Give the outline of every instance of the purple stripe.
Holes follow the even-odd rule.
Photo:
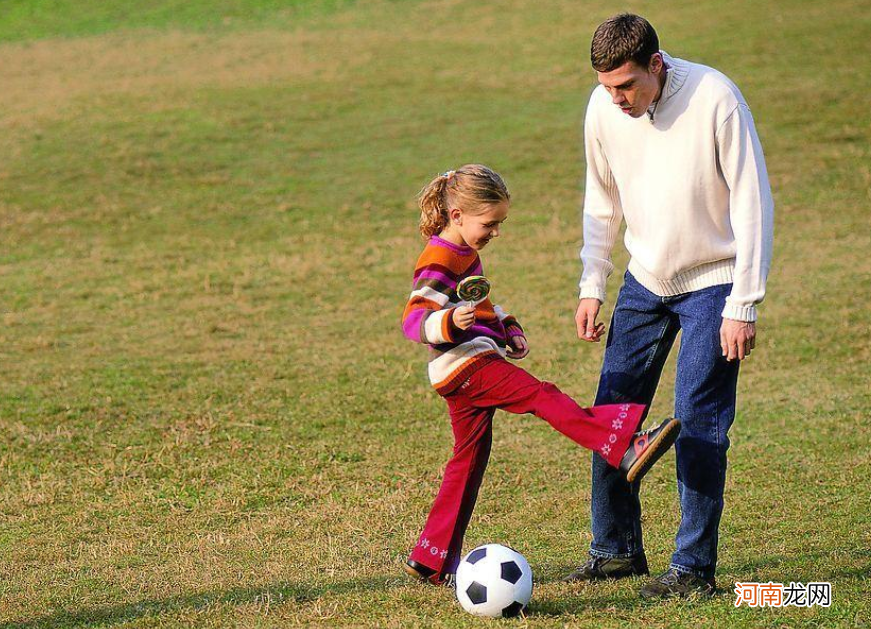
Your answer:
[[[423,319],[434,311],[426,309],[418,309],[413,311],[402,321],[403,332],[406,337],[412,341],[417,342],[424,342],[425,340],[421,335]]]
[[[472,327],[465,331],[465,335],[471,338],[477,336],[487,336],[496,339],[505,339],[504,329],[491,328],[491,327],[481,324],[476,323]]]
[[[471,269],[466,272],[470,275],[483,275],[483,267],[479,257],[477,262],[472,269]]]
[[[420,278],[434,279],[438,280],[446,284],[451,286],[455,284],[455,279],[443,273],[430,269],[425,269],[419,273],[415,278],[415,285]]]
[[[454,282],[457,277],[450,269],[443,265],[433,263],[420,267],[416,267],[413,277],[416,280],[419,275],[426,270],[432,270],[436,271],[441,272],[450,277],[454,278]]]

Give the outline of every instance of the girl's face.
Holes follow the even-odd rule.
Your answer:
[[[458,209],[451,210],[450,214],[452,222],[451,226],[467,245],[476,250],[481,250],[494,238],[499,236],[501,225],[508,217],[509,202],[502,202],[497,204],[488,205],[485,212],[478,214],[470,214]]]

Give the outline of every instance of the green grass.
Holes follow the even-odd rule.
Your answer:
[[[174,0],[17,0],[5,0],[0,6],[0,41],[25,41],[45,38],[99,35],[118,30],[140,29],[225,30],[280,24],[286,27],[315,16],[323,17],[353,6],[358,0],[219,0],[215,2]]]
[[[871,198],[870,60],[861,50],[871,35],[870,15],[862,2],[629,3],[652,20],[670,54],[712,64],[738,82],[753,108],[766,153],[777,206],[775,258],[768,299],[761,308],[759,349],[742,368],[739,415],[734,427],[718,580],[727,590],[734,581],[832,581],[834,602],[830,609],[735,610],[731,591],[711,601],[642,605],[635,581],[571,587],[556,581],[583,557],[589,542],[589,458],[535,418],[498,415],[493,457],[466,543],[507,542],[528,556],[538,578],[531,615],[523,622],[482,622],[464,614],[448,592],[407,584],[398,571],[432,501],[452,441],[443,405],[426,383],[424,352],[401,337],[399,319],[419,248],[413,195],[433,174],[474,159],[503,173],[515,198],[509,228],[484,256],[497,296],[530,330],[528,369],[589,403],[595,388],[602,348],[578,344],[572,323],[578,273],[582,113],[595,79],[586,63],[589,36],[597,23],[623,6],[508,0],[491,3],[349,1],[204,3],[13,2],[0,6],[0,315],[0,627],[571,626],[866,626],[871,618],[871,518],[868,507],[871,328],[868,209]],[[678,517],[672,454],[644,483],[645,542],[653,570],[666,568]],[[663,380],[653,415],[670,411],[673,361]]]

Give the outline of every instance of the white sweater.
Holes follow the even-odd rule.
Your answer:
[[[601,84],[592,92],[585,119],[585,149],[587,166],[583,229],[581,298],[594,297],[604,302],[607,277],[613,272],[611,253],[623,216],[626,220],[625,245],[631,256],[628,269],[641,284],[660,297],[672,296],[730,282],[734,284],[721,316],[742,321],[756,321],[756,305],[763,300],[771,258],[773,235],[773,203],[762,149],[749,108],[739,90],[726,76],[711,68],[663,55],[669,71],[653,117],[631,118],[614,105]]]

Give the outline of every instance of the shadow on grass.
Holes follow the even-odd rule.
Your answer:
[[[545,594],[540,592],[534,596],[529,611],[530,617],[582,616],[591,612],[612,614],[616,617],[631,618],[645,613],[655,607],[663,606],[678,607],[682,609],[708,609],[731,605],[733,598],[731,592],[720,590],[711,598],[698,596],[687,599],[676,599],[652,601],[642,599],[637,591],[649,580],[646,576],[616,583],[596,583],[567,585],[571,592],[549,592]]]
[[[181,595],[159,599],[149,599],[112,606],[96,607],[70,611],[62,611],[30,620],[0,623],[0,629],[48,629],[84,627],[104,627],[171,612],[200,609],[215,604],[233,604],[238,605],[256,603],[276,605],[286,603],[307,603],[328,594],[342,594],[385,590],[400,585],[396,578],[378,578],[374,577],[329,584],[279,583],[265,587],[244,587]]]
[[[795,555],[776,555],[766,556],[729,568],[729,573],[748,575],[744,580],[749,581],[760,579],[786,583],[793,581],[805,583],[867,577],[871,572],[871,550],[857,548],[848,550],[833,550],[829,552],[818,552]],[[854,565],[840,566],[833,569],[825,564],[837,558],[841,561],[848,556]],[[807,565],[819,566],[809,571]]]
[[[159,599],[148,599],[119,605],[60,611],[30,620],[0,623],[0,629],[34,629],[92,627],[105,627],[172,612],[201,609],[214,604],[239,605],[257,603],[274,605],[288,603],[308,603],[328,594],[342,594],[383,591],[406,584],[394,577],[371,577],[324,584],[278,583],[265,587],[243,587],[181,595]],[[627,582],[628,589],[600,591],[599,584],[565,584],[570,593],[551,593],[545,598],[535,597],[529,615],[544,617],[583,613],[593,609],[630,613],[638,611],[646,606],[636,593],[647,578],[634,578]],[[812,574],[804,574],[806,564],[831,559],[832,553],[818,553],[768,556],[730,568],[729,573],[748,574],[782,572],[784,581],[833,581],[839,578],[866,577],[871,571],[871,550],[857,550],[848,553],[862,565],[840,567],[836,570],[821,569]],[[684,601],[683,605],[717,605],[717,601],[732,597],[731,584],[721,583],[715,598]],[[537,584],[555,584],[576,565],[553,568]]]
[[[867,577],[871,574],[871,550],[856,548],[830,551],[788,555],[775,555],[763,556],[740,564],[721,566],[718,570],[718,590],[731,589],[735,586],[726,581],[723,573],[733,575],[747,575],[736,580],[749,581],[761,579],[779,582],[799,581],[803,583]],[[541,584],[557,583],[566,575],[576,569],[576,564],[566,564],[548,569],[536,583]],[[854,565],[840,566],[834,569],[827,567],[815,568],[812,573],[808,572],[807,565],[822,566],[836,557],[842,559],[848,556]],[[639,587],[647,578],[638,580]]]
[[[531,617],[556,617],[564,615],[579,615],[594,610],[607,610],[613,612],[619,611],[628,613],[640,610],[640,604],[636,597],[621,596],[593,597],[575,595],[574,597],[560,598],[534,598],[527,613]]]
[[[559,584],[561,577],[571,571],[575,566],[553,566],[537,581],[536,585],[559,585],[561,591],[539,592],[534,597],[528,613],[532,617],[557,617],[565,615],[580,615],[592,611],[605,611],[628,617],[650,609],[654,606],[677,606],[681,608],[709,609],[732,608],[734,601],[734,582],[721,574],[718,579],[717,593],[711,598],[697,597],[682,600],[644,601],[637,592],[650,577],[634,577],[628,580],[587,583]],[[787,555],[768,555],[734,566],[724,566],[722,571],[732,576],[747,575],[736,580],[757,581],[769,581],[788,583],[792,581],[805,583],[825,581],[833,583],[844,580],[867,578],[871,573],[871,550],[852,549]],[[831,566],[833,560],[850,565]],[[820,566],[812,570],[807,566]]]

